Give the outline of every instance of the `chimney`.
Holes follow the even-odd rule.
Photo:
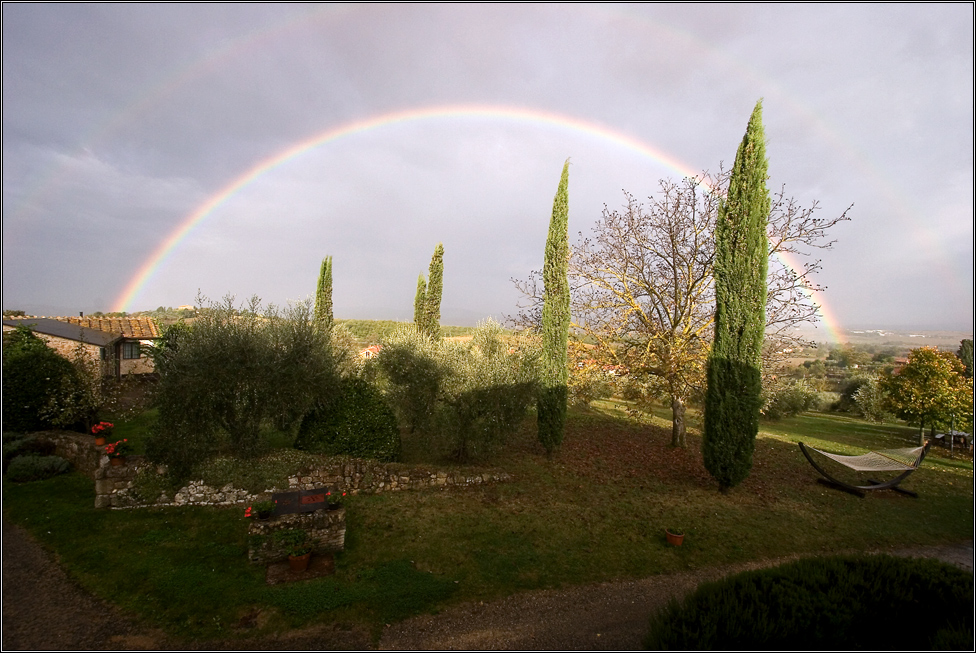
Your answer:
[[[79,311],[79,317],[83,318],[84,316],[84,314],[82,310],[80,313]]]

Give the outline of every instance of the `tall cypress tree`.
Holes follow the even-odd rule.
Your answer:
[[[727,196],[720,204],[715,234],[714,282],[716,302],[715,335],[708,363],[703,438],[703,454],[705,467],[718,481],[723,492],[743,481],[750,472],[761,407],[760,396],[761,389],[760,360],[765,328],[766,279],[768,260],[767,225],[770,208],[770,198],[766,183],[768,177],[761,100],[755,106],[736,156]]]
[[[443,243],[438,243],[430,263],[424,307],[424,331],[432,338],[438,338],[440,331],[440,310],[443,282],[443,258],[444,252]]]
[[[424,314],[426,299],[426,281],[422,273],[418,278],[417,288],[415,297],[414,308],[414,324],[417,329],[423,329],[424,319]]]
[[[317,325],[326,332],[331,331],[334,321],[333,313],[332,290],[332,257],[328,256],[322,261],[316,294],[314,318]]]
[[[538,401],[538,437],[549,455],[562,442],[567,409],[568,377],[567,357],[568,353],[568,334],[570,318],[570,295],[568,281],[568,171],[569,159],[564,165],[554,202],[546,245],[543,271],[544,295],[542,326],[543,354],[541,364],[542,381]]]

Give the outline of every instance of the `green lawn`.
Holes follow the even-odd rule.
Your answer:
[[[530,422],[490,464],[510,472],[513,482],[459,491],[427,491],[348,497],[346,551],[336,557],[336,575],[330,578],[272,587],[264,584],[264,570],[246,562],[246,524],[240,509],[168,508],[116,511],[93,509],[93,482],[74,474],[27,485],[3,484],[6,517],[27,527],[84,587],[173,634],[192,637],[230,637],[318,623],[362,623],[376,632],[386,623],[463,600],[488,600],[522,590],[637,577],[783,556],[952,543],[973,537],[973,460],[935,450],[903,486],[919,492],[919,500],[884,491],[862,499],[824,488],[794,443],[798,440],[843,454],[913,444],[914,430],[895,425],[878,426],[835,415],[810,414],[761,426],[750,478],[723,496],[702,466],[699,433],[690,430],[687,449],[672,449],[665,412],[639,425],[620,418],[622,402],[608,401],[586,411],[572,411],[563,447],[548,461]],[[682,548],[666,547],[664,528],[681,528],[687,534]],[[238,630],[237,622],[259,613],[258,629]]]

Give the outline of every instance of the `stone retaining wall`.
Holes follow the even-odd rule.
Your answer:
[[[288,555],[286,548],[275,538],[275,534],[286,530],[295,529],[304,530],[308,535],[313,553],[339,552],[343,550],[346,527],[345,522],[345,510],[341,507],[334,509],[322,509],[309,513],[287,514],[267,520],[252,519],[248,529],[248,557],[250,562],[256,564],[268,564],[286,559]]]
[[[126,456],[122,466],[111,466],[109,457],[102,453],[103,447],[94,445],[94,438],[89,435],[58,431],[47,431],[36,436],[54,442],[56,454],[67,459],[80,471],[95,480],[96,493],[95,508],[132,508],[150,506],[214,505],[218,506],[247,505],[269,496],[273,492],[289,490],[305,490],[324,487],[354,495],[434,488],[468,487],[490,483],[511,481],[511,475],[501,471],[443,470],[409,466],[398,463],[381,463],[371,460],[341,457],[332,458],[316,469],[289,477],[287,488],[272,488],[256,495],[229,485],[218,488],[208,486],[202,481],[192,481],[170,497],[164,493],[154,501],[148,502],[139,497],[132,489],[136,476],[142,469],[152,469],[153,465],[141,455]]]

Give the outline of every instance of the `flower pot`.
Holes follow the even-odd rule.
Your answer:
[[[666,529],[666,535],[667,543],[673,546],[681,546],[683,541],[684,535],[683,533],[673,533]]]
[[[310,552],[300,556],[289,555],[289,566],[291,571],[296,572],[303,572],[307,569],[311,555],[311,552]]]
[[[95,445],[98,446],[104,446],[106,443],[106,438],[102,436],[99,436],[95,437]]]
[[[263,521],[269,521],[273,514],[273,512],[269,512],[265,513],[260,511],[257,515],[258,520]]]
[[[110,464],[113,466],[119,466],[123,465],[125,461],[123,457],[112,457],[114,458],[110,458]]]

